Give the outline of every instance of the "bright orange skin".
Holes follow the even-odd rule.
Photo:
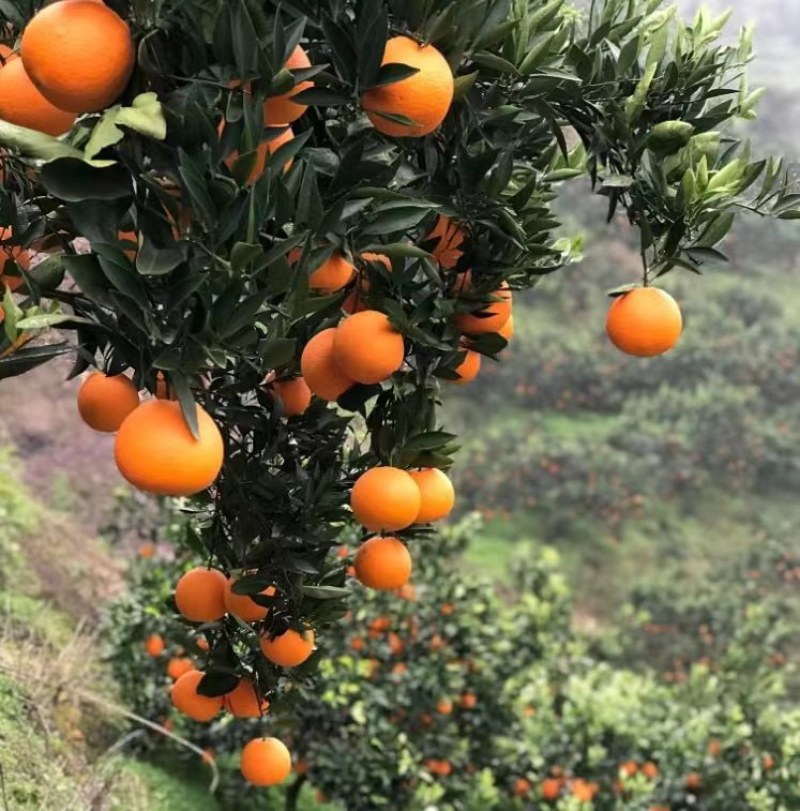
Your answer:
[[[696,772],[692,772],[687,775],[685,782],[686,789],[691,791],[695,791],[699,790],[702,786],[702,779],[700,775]]]
[[[269,710],[269,702],[265,699],[260,702],[251,678],[243,677],[235,689],[223,697],[223,707],[236,718],[259,718]]]
[[[454,79],[449,65],[443,55],[432,45],[421,46],[414,40],[405,36],[391,38],[386,44],[382,64],[399,63],[418,68],[417,73],[399,82],[369,89],[362,95],[362,104],[373,126],[383,134],[398,137],[421,137],[431,133],[441,125],[450,109],[454,95]],[[404,116],[412,121],[411,125],[401,124],[382,117],[380,112]]]
[[[167,665],[167,673],[168,677],[175,681],[188,672],[194,669],[194,666],[192,660],[186,657],[176,657],[171,659],[170,659]]]
[[[452,714],[453,710],[453,704],[448,700],[440,700],[436,706],[436,710],[438,714],[444,715],[448,715]]]
[[[391,590],[400,588],[408,582],[412,568],[412,560],[407,548],[399,539],[391,537],[377,537],[366,541],[357,551],[354,564],[357,578],[363,585],[376,590]]]
[[[561,793],[562,783],[561,779],[555,778],[547,778],[542,781],[541,790],[542,798],[549,801],[553,801],[558,799]]]
[[[595,783],[589,782],[583,779],[579,778],[572,785],[572,794],[579,802],[591,802],[599,790],[599,786]]]
[[[292,123],[305,113],[307,106],[291,100],[294,96],[303,91],[313,87],[313,83],[309,81],[301,81],[292,90],[285,94],[267,99],[264,105],[264,118],[267,126],[274,126]],[[290,70],[296,70],[310,68],[311,64],[307,54],[302,47],[297,45],[284,66]]]
[[[312,391],[301,376],[287,380],[279,381],[271,385],[274,391],[280,399],[283,405],[285,415],[289,417],[301,415],[308,409],[311,403]]]
[[[12,124],[41,132],[53,136],[60,136],[69,131],[75,122],[76,117],[74,113],[60,109],[45,98],[29,76],[22,61],[18,58],[8,61],[0,70],[0,118]]]
[[[474,709],[477,704],[477,696],[473,693],[464,693],[461,697],[459,703],[461,708],[467,710]],[[528,789],[530,789],[530,785]]]
[[[467,349],[465,359],[456,367],[455,372],[459,375],[459,379],[450,381],[458,385],[464,385],[475,380],[480,371],[482,360],[481,355],[473,350]]]
[[[497,333],[502,329],[511,317],[512,313],[512,294],[505,282],[500,288],[491,294],[492,298],[498,299],[477,310],[473,313],[463,313],[456,315],[455,322],[459,330],[466,334],[476,334]],[[465,280],[465,290],[469,282]]]
[[[314,632],[310,629],[305,630],[302,634],[295,630],[290,629],[274,639],[265,634],[261,636],[260,645],[263,655],[272,663],[282,667],[289,668],[298,666],[307,660],[314,651]]]
[[[0,44],[0,65],[4,65],[9,62],[19,59],[19,55],[9,46],[5,44]]]
[[[373,532],[390,532],[402,530],[413,524],[421,509],[422,499],[419,488],[410,474],[402,469],[386,466],[380,466],[368,470],[358,478],[352,489],[350,503],[356,519],[367,529]]]
[[[426,241],[439,240],[431,253],[440,265],[446,269],[454,269],[464,252],[460,248],[466,239],[466,235],[463,229],[444,215],[440,215],[433,231],[426,237]]]
[[[421,506],[414,523],[420,524],[431,523],[447,517],[453,509],[455,501],[455,492],[451,480],[444,472],[436,468],[429,468],[408,472],[418,486],[421,496]]]
[[[170,694],[173,705],[181,712],[197,722],[209,722],[218,714],[222,707],[222,697],[213,698],[204,696],[197,693],[197,688],[204,675],[200,670],[190,670],[179,677],[170,690]]]
[[[0,288],[4,286],[8,286],[12,292],[18,289],[23,283],[22,277],[18,276],[9,276],[3,277],[5,267],[10,258],[20,267],[25,270],[29,269],[30,259],[30,252],[18,246],[7,248],[1,243],[12,238],[13,230],[11,227],[5,228],[0,227]],[[0,297],[5,291],[0,289]],[[2,173],[0,173],[0,182],[2,182]]]
[[[360,271],[358,282],[343,303],[342,308],[345,312],[351,315],[366,310],[367,307],[363,300],[370,288],[369,280],[363,271]],[[390,274],[393,269],[392,263],[389,257],[385,255],[371,252],[366,252],[361,255],[361,259],[367,262],[381,262]]]
[[[274,786],[280,784],[290,775],[292,770],[291,755],[285,745],[279,740],[275,738],[259,738],[249,741],[242,750],[241,765],[241,773],[247,781],[256,786],[263,787]]]
[[[385,381],[402,367],[405,356],[405,346],[403,336],[392,327],[387,316],[374,310],[365,310],[346,318],[338,327],[334,341],[334,355],[337,364],[344,374],[362,384],[376,384]]]
[[[125,419],[117,435],[115,446],[115,459],[121,474],[133,485],[143,491],[164,495],[179,496],[192,495],[208,488],[218,476],[224,459],[224,445],[218,426],[204,409],[197,405],[199,440],[194,438],[184,420],[180,405],[174,401],[154,399],[141,404]]]
[[[328,295],[335,293],[345,287],[353,278],[356,272],[355,266],[351,263],[340,253],[334,253],[317,269],[309,276],[309,285],[312,290]]]
[[[22,36],[21,47],[22,60],[32,80],[51,103],[62,109],[75,113],[97,112],[110,106],[121,94],[128,82],[135,63],[135,54],[129,26],[115,12],[103,4],[86,0],[72,0],[68,3],[55,3],[42,9],[28,24]]]
[[[512,315],[505,324],[499,331],[498,329],[498,334],[502,337],[508,342],[510,342],[514,335],[514,320]]]
[[[227,584],[227,580],[224,574],[218,570],[197,567],[187,572],[178,580],[175,590],[175,602],[180,613],[188,619],[194,622],[212,622],[220,619],[226,614],[225,591]]]
[[[337,329],[332,328],[322,331],[313,337],[307,344],[303,351],[301,358],[301,372],[308,386],[315,395],[326,401],[335,401],[354,385],[355,381],[344,373],[339,367],[335,359],[334,350],[334,345]]]
[[[249,596],[236,594],[231,590],[236,580],[230,577],[226,583],[224,594],[224,601],[227,612],[236,616],[244,622],[251,623],[266,619],[269,609],[254,602]],[[269,586],[260,593],[266,596],[272,596],[276,593],[274,586]]]
[[[256,159],[250,174],[246,182],[248,186],[254,184],[264,173],[267,161],[271,154],[294,138],[294,134],[291,128],[287,128],[273,138],[261,142],[256,149]],[[239,155],[238,151],[232,151],[225,161],[226,166],[231,170]],[[293,161],[289,159],[284,166],[284,173],[291,168]]]
[[[645,777],[652,780],[656,779],[659,775],[659,770],[656,764],[650,761],[644,763],[641,770]]]
[[[139,395],[135,386],[129,378],[123,375],[107,376],[100,372],[93,372],[83,383],[78,394],[77,405],[80,416],[88,426],[99,432],[114,433],[119,430],[123,422],[139,405]]]
[[[516,797],[524,797],[528,795],[533,787],[530,781],[524,778],[519,778],[515,781],[513,793]]]
[[[151,634],[145,641],[144,645],[147,655],[154,658],[159,656],[165,651],[165,643],[162,637],[158,634]]]
[[[132,243],[137,247],[133,248],[121,246],[126,257],[132,262],[135,260],[138,250],[139,237],[137,233],[133,231],[120,231],[118,234],[118,241],[126,243]]]
[[[675,300],[666,292],[658,288],[642,287],[633,290],[614,299],[607,314],[606,328],[609,338],[616,347],[627,354],[640,357],[651,357],[661,355],[675,346],[681,336],[683,324],[681,312]]]

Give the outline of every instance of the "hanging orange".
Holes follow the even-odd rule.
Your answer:
[[[428,468],[419,470],[413,470],[408,473],[418,486],[421,496],[421,506],[414,523],[423,524],[440,520],[450,515],[455,503],[455,490],[449,477],[441,470],[437,468]]]
[[[260,701],[253,681],[248,677],[243,677],[235,689],[223,697],[223,707],[235,717],[240,718],[260,718],[269,710],[269,702],[265,699]]]
[[[476,334],[497,333],[502,329],[511,317],[512,313],[512,294],[506,282],[490,295],[495,300],[481,307],[470,313],[461,313],[456,316],[455,321],[460,331],[467,334]],[[470,289],[471,281],[468,277],[463,281],[462,290]]]
[[[409,580],[412,568],[412,560],[407,548],[399,539],[391,537],[376,537],[365,542],[357,551],[354,563],[357,579],[367,587],[379,590],[391,590],[403,587]]]
[[[421,491],[408,471],[388,466],[378,466],[363,473],[356,481],[352,489],[350,503],[356,519],[367,529],[374,532],[392,532],[402,530],[413,524],[421,508]]]
[[[313,630],[307,629],[302,633],[290,628],[279,636],[272,638],[266,634],[261,635],[260,645],[263,655],[272,663],[285,668],[297,667],[308,659],[313,652],[315,639]]]
[[[226,614],[225,592],[228,582],[223,573],[218,570],[198,567],[187,572],[180,577],[175,587],[175,602],[180,613],[188,619],[194,622],[212,622],[220,619]]]
[[[88,426],[99,432],[113,433],[119,430],[123,422],[139,405],[139,394],[133,382],[123,374],[108,376],[101,372],[94,372],[85,379],[78,393],[77,405],[80,416]]]
[[[45,98],[28,75],[22,60],[15,59],[7,62],[0,70],[0,119],[16,125],[57,137],[67,133],[76,121],[76,114],[58,108]]]
[[[170,694],[173,705],[181,712],[197,722],[209,722],[218,714],[222,707],[222,698],[203,696],[197,692],[197,688],[204,676],[203,672],[196,670],[190,670],[178,678],[172,686]]]
[[[264,105],[264,118],[267,126],[290,124],[299,118],[305,113],[308,106],[292,100],[294,96],[312,87],[313,83],[309,81],[302,81],[297,83],[292,90],[282,95],[268,98]],[[284,67],[290,70],[298,70],[310,68],[311,63],[304,49],[299,45],[293,50]]]
[[[339,325],[334,338],[334,357],[337,365],[345,375],[362,384],[377,384],[386,380],[402,367],[405,357],[405,345],[403,337],[391,324],[388,317],[384,314],[374,310],[366,310],[348,317]]]
[[[292,769],[291,756],[285,745],[279,739],[266,737],[252,740],[246,744],[242,751],[241,764],[241,771],[244,778],[253,785],[261,787],[275,786],[283,782],[290,774]]]
[[[308,386],[315,395],[326,401],[335,401],[354,385],[355,381],[344,373],[339,367],[334,357],[334,345],[337,329],[331,328],[322,331],[316,335],[306,344],[301,357],[301,372]]]
[[[675,346],[681,336],[683,325],[681,311],[673,297],[663,290],[652,287],[640,287],[615,298],[608,311],[606,324],[607,334],[614,345],[622,351],[633,356],[646,357],[661,355]]]

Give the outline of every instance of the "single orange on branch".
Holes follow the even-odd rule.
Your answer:
[[[403,336],[394,328],[385,314],[374,310],[364,310],[348,317],[337,327],[334,339],[334,357],[337,365],[346,376],[359,383],[369,385],[381,383],[389,378],[402,367],[405,357],[405,345]]]
[[[490,294],[493,300],[477,308],[471,312],[457,314],[455,319],[456,325],[460,331],[466,334],[475,334],[498,333],[506,324],[512,316],[512,294],[507,283],[504,282],[497,290]],[[471,280],[468,276],[462,283],[462,292],[467,292],[471,285]]]
[[[80,416],[88,426],[99,432],[112,433],[117,432],[126,418],[139,406],[139,395],[134,383],[123,374],[110,376],[100,372],[94,372],[85,379],[78,393],[77,405]]]
[[[145,650],[148,656],[155,658],[161,655],[165,649],[165,643],[161,635],[157,634],[152,634],[147,637],[144,644]]]
[[[230,577],[226,583],[224,594],[224,601],[227,611],[247,623],[257,622],[265,619],[269,612],[268,608],[257,603],[248,595],[239,595],[232,590],[237,581]],[[268,586],[259,593],[267,597],[273,597],[276,593],[275,586]]]
[[[188,619],[194,622],[211,622],[221,619],[226,613],[225,594],[228,582],[224,574],[218,570],[198,567],[187,572],[179,578],[175,590],[175,602],[180,613]]]
[[[262,634],[260,642],[261,650],[266,659],[276,665],[287,668],[297,667],[308,659],[313,654],[315,639],[314,632],[310,629],[305,629],[302,633],[293,629],[288,629],[280,635],[273,637],[268,634]]]
[[[449,516],[455,504],[455,491],[452,483],[448,476],[441,470],[437,468],[428,468],[409,472],[409,474],[418,486],[421,497],[421,506],[414,523],[422,524],[435,522]]]
[[[607,334],[614,345],[626,354],[641,357],[651,357],[663,354],[676,345],[682,333],[683,323],[680,309],[672,296],[665,291],[655,287],[639,287],[615,297],[608,311],[606,323]]]
[[[253,681],[248,677],[243,677],[234,690],[223,696],[223,707],[236,718],[260,718],[269,710],[269,702],[265,699],[260,699]]]
[[[422,498],[419,487],[412,476],[405,470],[388,466],[380,466],[368,470],[358,478],[352,489],[350,503],[356,519],[367,529],[374,532],[391,532],[403,530],[414,523],[422,508]]]
[[[0,70],[0,119],[16,125],[57,137],[65,134],[71,129],[76,119],[76,114],[58,108],[45,97],[31,79],[21,59],[11,59]]]
[[[355,381],[341,370],[336,360],[334,350],[334,344],[337,331],[336,328],[329,328],[318,333],[307,343],[301,356],[301,372],[306,383],[312,392],[321,399],[328,401],[336,401],[349,389],[355,385]]]
[[[189,670],[176,680],[171,689],[170,694],[173,705],[181,712],[193,720],[200,722],[209,722],[217,715],[222,708],[223,701],[221,697],[208,697],[198,693],[197,689],[205,674],[201,671],[195,670]]]
[[[291,773],[292,769],[291,756],[286,746],[279,740],[275,738],[259,738],[249,741],[242,750],[241,763],[241,771],[244,778],[253,785],[261,787],[275,786],[283,782]]]
[[[391,537],[377,537],[366,541],[357,551],[354,564],[357,579],[365,586],[378,590],[390,590],[402,588],[409,580],[412,568],[412,560],[407,548],[399,539]]]
[[[421,137],[435,131],[445,119],[453,102],[455,85],[452,71],[446,59],[433,45],[422,45],[410,37],[398,36],[387,41],[381,65],[403,65],[416,69],[416,73],[393,83],[380,85],[366,90],[362,98],[362,104],[373,126],[382,134],[398,137]],[[399,118],[406,119],[411,123],[400,122]]]
[[[305,113],[308,106],[294,100],[295,96],[304,91],[313,87],[313,83],[309,81],[301,81],[296,83],[292,91],[276,96],[267,98],[264,105],[264,118],[267,126],[290,124],[299,118]],[[288,58],[284,67],[291,71],[307,69],[312,66],[307,54],[301,46],[297,45]]]

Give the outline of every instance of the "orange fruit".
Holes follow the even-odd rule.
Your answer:
[[[354,385],[355,381],[349,377],[339,368],[334,355],[334,345],[337,329],[331,328],[322,331],[316,335],[306,344],[301,357],[301,372],[308,386],[315,395],[326,401],[336,401],[343,394]]]
[[[364,586],[379,590],[388,590],[397,589],[405,585],[409,580],[412,568],[412,560],[407,548],[399,539],[391,537],[376,537],[365,542],[357,551],[354,564],[357,578]]]
[[[480,371],[482,359],[480,354],[470,349],[466,349],[466,353],[463,361],[456,367],[455,372],[459,375],[458,379],[449,381],[458,385],[464,385],[475,380]],[[466,348],[462,347],[462,351]]]
[[[366,310],[348,317],[338,326],[334,339],[334,355],[336,363],[345,375],[358,382],[366,385],[381,383],[401,368],[405,357],[405,346],[403,336],[396,331],[385,314],[372,310]]]
[[[309,285],[312,290],[328,295],[335,293],[345,287],[352,279],[356,272],[355,266],[347,260],[342,253],[334,253],[309,276]]]
[[[144,542],[139,546],[138,551],[138,556],[142,559],[149,559],[153,557],[156,553],[157,549],[155,544],[151,542]]]
[[[498,334],[502,337],[508,342],[510,342],[514,334],[514,324],[513,315],[509,317],[509,318],[503,326],[498,330]]]
[[[461,708],[467,710],[476,708],[477,702],[477,697],[474,693],[466,692],[460,698],[459,704]]]
[[[268,711],[269,703],[266,699],[260,700],[254,684],[250,678],[243,677],[235,689],[223,697],[223,707],[236,718],[259,718]]]
[[[120,231],[118,234],[118,242],[125,243],[120,246],[123,250],[124,255],[132,262],[134,262],[138,251],[139,237],[137,233],[133,231]],[[134,248],[126,243],[133,243]]]
[[[547,778],[542,781],[541,788],[542,798],[549,801],[558,800],[560,795],[562,786],[562,779],[554,778]]]
[[[249,595],[237,595],[231,590],[236,581],[230,577],[226,583],[224,594],[224,602],[228,613],[235,615],[244,622],[251,623],[266,619],[269,609],[253,601]],[[260,593],[265,596],[274,596],[276,592],[274,586],[269,586]]]
[[[762,766],[764,770],[768,771],[773,769],[775,765],[775,761],[773,757],[769,754],[764,754],[762,757]]]
[[[441,266],[446,269],[454,269],[465,252],[459,249],[464,243],[466,236],[463,229],[444,215],[440,215],[433,231],[426,237],[426,241],[438,240],[431,252],[434,257]]]
[[[5,267],[10,258],[20,267],[25,270],[29,269],[30,259],[30,252],[18,246],[4,246],[2,243],[9,240],[13,237],[13,229],[10,227],[0,227],[0,278],[4,272]],[[9,277],[1,280],[6,285],[13,291],[17,289],[23,284],[23,279],[17,276]],[[4,292],[0,290],[0,295]]]
[[[266,634],[261,635],[260,645],[263,655],[272,663],[282,667],[289,668],[298,666],[307,660],[311,655],[314,649],[315,634],[310,628],[301,633],[293,629],[289,629],[279,636],[272,638]]]
[[[256,149],[256,155],[254,164],[246,183],[252,186],[264,173],[267,161],[271,154],[294,138],[294,134],[291,128],[287,127],[279,133],[268,139],[261,142]],[[230,171],[240,154],[235,149],[224,161]],[[290,169],[293,162],[291,159],[285,163],[283,169],[285,173]]]
[[[12,124],[41,132],[53,136],[60,136],[69,131],[75,122],[75,114],[58,108],[45,98],[30,78],[21,59],[15,59],[6,63],[0,70],[0,118]]]
[[[59,2],[45,7],[34,16],[23,32],[21,44],[22,61],[31,78],[48,100],[62,109],[75,113],[97,112],[111,105],[120,95],[128,82],[135,63],[135,54],[129,26],[112,10],[103,4],[84,0],[73,0],[69,3]]]
[[[572,784],[571,790],[573,796],[580,802],[591,802],[599,790],[598,784],[587,781],[581,778],[577,778]]]
[[[80,416],[87,425],[97,431],[109,433],[117,432],[126,418],[139,406],[139,394],[134,384],[128,377],[121,375],[108,376],[100,372],[93,372],[84,381],[78,393],[77,405]]]
[[[367,309],[364,299],[370,288],[370,283],[365,271],[359,271],[359,278],[358,282],[342,304],[342,308],[347,314],[352,314],[363,311]],[[370,252],[361,253],[361,259],[367,262],[380,262],[391,274],[393,267],[390,259],[387,255]]]
[[[188,619],[194,622],[212,622],[220,619],[226,614],[225,593],[228,582],[224,574],[219,570],[197,567],[187,572],[180,577],[175,588],[175,602],[180,613]]]
[[[374,532],[391,532],[405,529],[413,523],[420,511],[422,500],[420,490],[412,476],[407,471],[394,467],[380,466],[371,469],[362,474],[354,484],[351,494],[350,504],[356,519],[367,529]]]
[[[644,763],[641,769],[642,774],[649,779],[654,780],[659,776],[659,770],[656,764],[651,761],[647,761],[649,762]]]
[[[614,345],[622,351],[633,356],[648,357],[660,355],[671,349],[678,342],[683,328],[681,312],[676,302],[666,291],[651,287],[640,287],[615,298],[608,311],[606,325],[607,334]]]
[[[516,797],[524,797],[529,794],[532,788],[530,781],[524,778],[518,778],[515,780],[513,792]]]
[[[194,669],[193,663],[191,659],[186,657],[172,657],[167,664],[167,674],[174,682],[186,673]]]
[[[0,65],[4,65],[11,61],[19,59],[19,55],[8,45],[0,43]]]
[[[282,95],[268,98],[264,105],[264,117],[267,127],[292,123],[305,113],[307,106],[292,100],[294,96],[307,89],[313,87],[313,83],[309,81],[301,81],[290,91]],[[290,70],[297,70],[311,68],[311,63],[307,54],[299,44],[293,51],[286,62],[285,67]]]
[[[145,641],[144,645],[147,655],[151,657],[158,657],[165,651],[165,643],[160,634],[151,634]]]
[[[702,779],[700,775],[696,772],[690,772],[687,776],[685,780],[685,785],[687,790],[692,791],[698,791],[702,786]]]
[[[302,376],[275,382],[270,386],[282,403],[285,416],[289,417],[301,415],[310,407],[312,393]]]
[[[423,524],[440,520],[448,516],[454,507],[455,499],[455,492],[451,480],[444,472],[436,468],[428,468],[409,472],[409,474],[418,486],[421,497],[421,506],[414,523]]]
[[[439,714],[444,715],[448,715],[452,714],[453,710],[453,705],[451,701],[444,699],[438,702],[436,706],[436,710]]]
[[[286,746],[279,739],[268,737],[250,740],[242,750],[241,763],[241,772],[245,779],[252,784],[261,787],[275,786],[284,781],[290,774],[292,769],[291,756]]]
[[[456,325],[461,332],[468,334],[476,334],[497,333],[502,329],[511,317],[512,313],[512,295],[507,283],[503,283],[500,288],[492,293],[491,297],[496,300],[491,302],[471,313],[463,313],[457,314],[455,319]],[[470,279],[465,279],[463,289],[468,289],[471,283]]]
[[[126,417],[118,432],[115,445],[115,459],[121,474],[132,484],[143,491],[169,496],[188,496],[206,489],[215,481],[221,469],[224,456],[224,444],[219,428],[205,410],[197,405],[196,410],[199,432],[199,440],[193,437],[184,419],[179,402],[154,399],[142,404]]]
[[[199,636],[194,639],[196,646],[200,651],[209,652],[210,646],[207,640],[204,636]]]
[[[222,697],[206,697],[197,693],[197,688],[205,673],[197,670],[190,670],[179,677],[171,687],[170,694],[173,705],[181,712],[197,722],[207,722],[213,720],[222,708]]]
[[[638,771],[638,764],[634,761],[630,760],[625,762],[620,765],[620,771],[623,776],[627,777],[631,777],[635,775]]]
[[[370,88],[362,95],[362,104],[373,126],[383,134],[398,137],[420,137],[431,133],[439,127],[449,112],[454,96],[454,80],[450,66],[442,54],[433,45],[421,45],[410,37],[396,36],[386,43],[382,64],[399,63],[419,69],[417,73],[396,83]],[[383,117],[381,113],[403,116],[414,123],[402,124]]]

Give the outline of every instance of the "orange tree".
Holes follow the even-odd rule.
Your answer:
[[[696,272],[712,258],[740,208],[794,218],[796,204],[778,160],[750,162],[748,148],[724,127],[751,115],[757,97],[740,78],[751,49],[747,34],[733,47],[716,42],[724,21],[702,14],[686,27],[656,0],[608,0],[582,15],[558,0],[391,0],[290,0],[174,0],[101,3],[65,0],[40,8],[31,0],[6,0],[0,103],[3,185],[0,206],[6,287],[0,374],[9,378],[64,353],[75,354],[74,376],[96,366],[78,405],[90,426],[118,433],[114,453],[122,475],[143,491],[194,498],[185,539],[202,564],[177,585],[176,605],[188,622],[208,623],[209,655],[173,695],[185,712],[206,718],[242,683],[273,703],[314,665],[314,633],[346,613],[345,567],[327,557],[342,527],[355,517],[370,538],[354,561],[362,583],[397,586],[409,575],[411,548],[431,530],[422,522],[445,514],[452,497],[442,476],[409,477],[407,469],[448,469],[455,441],[436,418],[441,385],[474,379],[482,358],[495,359],[511,335],[511,291],[530,287],[570,259],[570,244],[555,239],[554,184],[587,173],[594,188],[641,233],[642,284],[617,292],[609,314],[608,335],[625,352],[651,356],[674,346],[682,327],[677,304],[650,284],[675,267]],[[245,763],[255,782],[274,782],[285,775],[282,751]],[[39,340],[50,327],[76,340]]]

